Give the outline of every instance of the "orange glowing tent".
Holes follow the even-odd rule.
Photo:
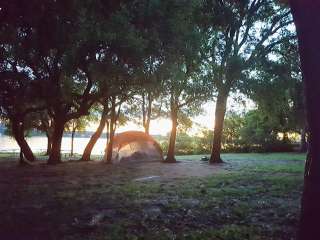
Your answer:
[[[163,161],[163,153],[161,148],[158,142],[153,138],[149,135],[143,132],[139,131],[126,131],[115,135],[113,142],[112,159],[113,162],[126,161]]]

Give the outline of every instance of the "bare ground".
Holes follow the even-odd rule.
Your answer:
[[[234,157],[224,165],[211,166],[195,157],[189,161],[187,156],[176,164],[165,164],[157,162],[118,164],[110,165],[100,162],[77,162],[71,161],[55,166],[48,166],[42,162],[32,167],[19,167],[10,158],[0,162],[0,239],[142,239],[277,239],[286,240],[293,239],[298,220],[299,206],[302,182],[302,160],[292,160],[291,155],[279,160],[268,157],[272,160],[262,160],[238,159]]]

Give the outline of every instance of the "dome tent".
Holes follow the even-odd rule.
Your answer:
[[[114,137],[113,141],[112,156],[112,162],[133,161],[162,161],[163,159],[162,149],[161,148],[157,141],[156,141],[149,135],[143,132],[139,131],[127,131],[118,134]]]

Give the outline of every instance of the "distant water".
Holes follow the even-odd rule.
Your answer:
[[[19,152],[19,148],[17,143],[16,143],[15,139],[8,136],[0,135],[0,152]],[[34,152],[42,152],[46,151],[47,145],[47,138],[43,136],[32,136],[34,137],[27,138],[27,141]],[[90,138],[86,137],[82,138],[78,137],[74,138],[74,153],[82,154],[84,149]],[[105,147],[106,143],[106,138],[102,138],[97,141],[97,142],[94,148],[93,149],[93,154],[103,154],[104,152]],[[69,137],[63,137],[62,141],[62,145],[61,149],[63,153],[67,153],[70,152],[71,146],[71,138]]]

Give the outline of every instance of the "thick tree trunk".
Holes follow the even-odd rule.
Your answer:
[[[301,130],[301,134],[300,147],[299,151],[302,153],[305,153],[307,151],[307,147],[306,132],[306,128],[302,128]]]
[[[167,155],[165,162],[170,163],[174,163],[176,162],[175,155],[175,147],[177,130],[178,120],[177,112],[177,108],[175,107],[171,107],[171,111],[172,129],[170,135],[169,145]]]
[[[320,66],[319,62],[320,56],[320,17],[319,13],[320,9],[320,1],[308,0],[291,0],[290,2],[298,36],[299,47],[306,98],[306,103],[308,127],[310,132],[310,141],[307,160],[306,159],[304,182],[304,187],[301,208],[301,213],[300,226],[298,236],[299,240],[317,239],[320,234],[320,229],[319,225],[320,219],[320,137],[320,113],[319,109],[320,97]]]
[[[214,133],[212,147],[210,160],[209,162],[210,164],[223,163],[223,162],[220,155],[221,153],[221,144],[223,128],[225,114],[226,112],[227,96],[228,95],[223,92],[219,92],[217,99],[215,113],[215,118]]]
[[[12,132],[14,137],[20,148],[22,154],[28,162],[34,162],[35,160],[33,153],[26,140],[25,141],[24,130],[23,121],[15,120],[13,120],[12,123]]]
[[[50,155],[49,154],[48,164],[56,164],[61,163],[61,145],[64,129],[65,122],[63,120],[59,119],[55,119],[54,124],[54,129],[52,139],[52,147]]]
[[[73,128],[71,135],[71,147],[70,156],[73,156],[74,152],[74,140],[75,132],[75,128]]]
[[[50,155],[52,146],[52,137],[48,132],[46,133],[47,139],[47,148],[45,156],[46,154],[47,156]]]
[[[81,160],[86,161],[90,161],[91,153],[96,143],[100,137],[106,124],[107,116],[105,109],[102,113],[98,128],[96,130],[92,136],[91,137],[83,153]]]

